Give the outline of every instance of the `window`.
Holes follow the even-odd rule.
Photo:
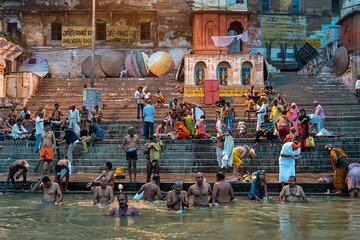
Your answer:
[[[264,11],[269,11],[270,9],[270,0],[262,0],[262,5],[260,6],[262,6],[261,10]]]
[[[105,42],[106,38],[106,22],[96,22],[96,40],[104,40]]]
[[[340,4],[339,0],[332,0],[332,13],[336,15],[339,15],[340,13]]]
[[[151,23],[149,22],[144,22],[140,24],[140,40],[150,40],[150,35]]]
[[[299,13],[300,11],[300,0],[292,0],[292,12],[295,13]]]
[[[60,23],[51,23],[51,40],[62,40],[62,24]]]

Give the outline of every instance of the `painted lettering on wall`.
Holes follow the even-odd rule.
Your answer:
[[[138,30],[136,27],[125,25],[120,25],[118,26],[111,26],[107,28],[106,39],[108,41],[110,41],[114,40],[122,42],[131,44],[134,43],[137,39],[137,34]]]
[[[92,34],[91,27],[85,26],[62,26],[62,46],[86,46],[91,45],[91,36]]]
[[[261,15],[261,27],[262,45],[265,46],[268,44],[272,43],[272,46],[279,46],[286,43],[289,45],[295,44],[302,45],[306,42],[306,17],[302,16],[291,16],[269,15]]]
[[[248,87],[230,88],[221,88],[220,86],[219,92],[219,96],[222,97],[240,97],[244,95],[248,90]],[[204,97],[204,88],[200,87],[196,87],[198,88],[184,88],[184,97]]]

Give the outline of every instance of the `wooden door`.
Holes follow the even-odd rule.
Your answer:
[[[205,80],[204,90],[205,104],[213,104],[218,101],[219,101],[219,84],[218,80]]]

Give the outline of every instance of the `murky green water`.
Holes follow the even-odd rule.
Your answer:
[[[244,199],[239,199],[229,205],[211,209],[197,208],[190,208],[184,214],[168,211],[163,203],[157,203],[149,205],[139,202],[133,202],[140,210],[142,215],[138,217],[118,218],[105,216],[107,208],[92,207],[91,195],[65,195],[63,204],[57,206],[44,204],[39,201],[41,195],[35,194],[8,194],[0,197],[0,239],[129,239],[204,239],[208,240],[215,239],[276,239],[359,239],[360,229],[360,199],[353,199],[334,197],[312,197],[307,204],[281,204],[276,201],[265,203],[258,203],[250,202]]]

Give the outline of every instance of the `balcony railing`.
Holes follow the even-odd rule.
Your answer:
[[[247,0],[190,0],[188,1],[192,3],[192,8],[194,11],[209,10],[218,10],[239,11],[247,11]]]

